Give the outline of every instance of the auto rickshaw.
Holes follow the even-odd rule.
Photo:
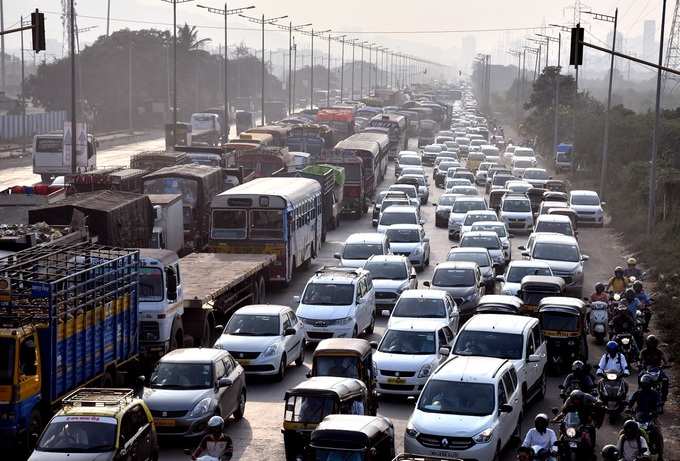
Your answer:
[[[366,387],[360,380],[349,378],[325,377],[314,377],[299,384],[286,392],[285,397],[284,417],[282,430],[287,461],[295,461],[304,455],[305,447],[309,444],[312,432],[328,414],[354,414],[363,410],[366,415],[368,391]]]
[[[564,296],[566,291],[566,284],[563,278],[554,276],[530,275],[522,277],[520,289],[516,295],[523,300],[521,312],[524,314],[534,315],[538,312],[537,308],[543,298],[552,297]]]
[[[312,433],[310,445],[305,454],[305,461],[333,460],[337,459],[345,461],[390,461],[395,457],[394,430],[393,424],[389,419],[379,416],[335,415],[331,415],[326,417]]]
[[[483,295],[480,299],[475,309],[476,314],[492,313],[509,314],[520,314],[523,303],[521,299],[515,296],[507,295]]]
[[[581,299],[566,297],[546,297],[541,300],[538,308],[540,324],[547,342],[548,364],[554,371],[561,371],[567,368],[576,360],[588,361],[588,347],[586,329],[586,309],[585,304]]]
[[[567,192],[567,186],[565,181],[561,180],[549,180],[545,182],[545,189],[552,191],[561,192]]]
[[[498,189],[496,190],[490,191],[489,196],[489,204],[488,202],[489,209],[495,210],[496,212],[500,212],[501,201],[504,195],[510,191],[506,189]]]
[[[574,209],[566,207],[561,208],[552,208],[548,210],[547,215],[559,215],[568,216],[571,221],[573,230],[576,232],[578,223],[578,215]]]
[[[358,379],[364,383],[368,390],[368,414],[376,415],[378,407],[378,400],[376,390],[376,380],[373,369],[373,345],[364,339],[352,338],[333,338],[320,341],[313,355],[312,362],[312,368],[308,376],[332,376]]]
[[[544,194],[547,190],[542,188],[536,187],[533,188],[528,190],[526,194],[530,200],[532,213],[535,215],[537,215],[539,211],[541,202],[544,200]]]
[[[484,153],[478,152],[470,152],[468,155],[466,166],[467,169],[475,173],[481,162],[485,161],[486,157]]]

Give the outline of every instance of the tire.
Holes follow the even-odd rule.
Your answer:
[[[240,395],[239,398],[239,403],[236,410],[234,411],[233,416],[235,420],[236,421],[240,421],[243,417],[245,412],[246,400],[246,391],[242,390]]]
[[[522,426],[523,414],[524,413],[520,412],[518,420],[517,425],[511,437],[511,443],[519,445],[522,441]]]
[[[261,305],[262,304],[266,303],[266,287],[265,280],[263,276],[260,276],[258,280],[258,294]]]
[[[370,324],[369,325],[366,329],[365,332],[369,335],[373,334],[375,329],[375,315],[372,315]]]
[[[501,451],[500,443],[499,443],[493,456],[492,461],[500,461],[501,459],[500,455]]]
[[[306,344],[303,338],[301,345],[299,355],[295,362],[295,366],[297,367],[301,367],[304,363],[305,355],[305,350]]]
[[[170,351],[183,347],[183,334],[182,329],[180,325],[180,321],[176,320],[173,324],[169,347]]]
[[[280,382],[284,380],[286,369],[286,363],[287,363],[285,354],[284,354],[281,359],[279,366],[278,372],[275,376],[275,381]]]

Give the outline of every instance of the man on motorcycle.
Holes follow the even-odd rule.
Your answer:
[[[635,317],[631,316],[626,306],[620,304],[614,311],[611,319],[612,329],[611,334],[614,335],[624,333],[628,333],[632,334],[635,324]]]
[[[569,392],[574,389],[579,389],[587,393],[591,394],[596,386],[593,378],[590,372],[589,366],[587,366],[580,360],[575,360],[572,365],[572,372],[568,374],[563,383],[563,389]]]
[[[591,448],[595,446],[596,442],[596,428],[601,427],[605,412],[603,405],[597,398],[580,390],[573,390],[564,403],[561,410],[555,417],[555,421],[560,421],[568,413],[573,412],[577,413],[582,424],[588,425],[589,439],[587,442]]]
[[[657,391],[652,388],[652,378],[647,374],[645,374],[640,378],[639,389],[633,393],[628,402],[628,406],[635,412],[637,421],[648,421],[654,418],[658,413],[661,402],[661,398]]]
[[[599,281],[595,286],[595,292],[591,295],[590,300],[592,302],[603,302],[608,303],[609,299],[609,295],[605,291],[605,285]]]
[[[665,354],[658,346],[658,340],[655,335],[648,335],[645,342],[645,346],[640,353],[640,370],[647,370],[651,368],[658,368],[660,378],[662,381],[662,393],[661,398],[663,402],[665,402],[668,394],[668,378],[662,368],[668,364],[668,361]]]
[[[598,376],[602,376],[608,370],[614,370],[624,376],[628,376],[630,373],[627,361],[624,355],[619,352],[619,347],[617,341],[609,341],[606,345],[606,350],[599,362],[597,373]]]
[[[651,319],[652,314],[650,308],[652,301],[651,297],[645,292],[642,282],[637,279],[633,284],[633,289],[635,293],[636,298],[640,301],[643,314],[644,314],[645,325],[643,326],[647,332],[649,323]]]
[[[625,302],[628,312],[634,319],[638,310],[641,310],[642,306],[640,300],[636,297],[636,293],[631,287],[625,290],[624,296],[625,298]]]
[[[603,461],[619,461],[620,457],[618,448],[615,445],[609,444],[602,448],[601,454]]]
[[[624,275],[624,270],[621,266],[617,266],[614,271],[614,276],[608,280],[607,291],[611,291],[616,293],[620,293],[626,290],[627,283],[626,279]]]
[[[633,420],[627,420],[623,426],[623,432],[619,439],[618,447],[619,455],[623,461],[636,461],[644,456],[650,456],[650,452],[646,440],[642,435],[639,426],[637,422]]]
[[[624,271],[624,275],[628,280],[632,277],[638,280],[642,278],[643,273],[640,269],[636,267],[637,261],[635,257],[631,257],[627,259],[627,267]]]
[[[525,447],[530,447],[534,449],[537,446],[548,451],[552,456],[556,451],[557,438],[554,431],[548,427],[549,419],[546,414],[541,413],[535,417],[534,428],[529,429],[525,436],[522,446]]]
[[[224,421],[222,417],[218,416],[212,416],[207,423],[208,431],[192,455],[192,460],[202,459],[206,461],[228,461],[232,458],[233,452],[233,446],[231,438],[223,433],[224,425]]]

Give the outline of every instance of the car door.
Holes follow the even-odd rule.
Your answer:
[[[139,427],[132,412],[128,410],[122,417],[120,426],[118,454],[117,459],[129,461],[136,461],[144,459],[141,455],[140,450],[139,436],[138,438]]]
[[[365,304],[366,326],[368,326],[371,322],[376,309],[375,304],[375,291],[373,287],[372,279],[371,279],[370,275],[365,278]]]
[[[300,350],[304,345],[304,334],[303,325],[301,321],[297,317],[294,312],[290,311],[287,314],[290,320],[292,327],[296,330],[296,334],[294,335],[296,339],[297,347],[295,348],[296,352],[296,357],[301,352]]]
[[[503,400],[512,407],[512,411],[508,413],[500,413],[500,424],[503,444],[507,443],[511,437],[516,425],[518,416],[521,410],[521,403],[514,392],[514,388],[508,372],[505,372],[499,382],[499,405],[501,400]],[[502,394],[500,390],[503,389]]]
[[[535,345],[532,331],[529,329],[524,332],[524,355],[521,367],[517,369],[521,381],[526,382],[527,390],[532,386],[535,381],[536,377],[534,372],[536,364],[529,361],[529,357],[535,353]]]
[[[297,335],[298,334],[285,336],[286,329],[294,328],[290,318],[287,313],[283,313],[280,317],[280,323],[281,327],[280,333],[283,339],[287,362],[286,365],[292,362],[298,355],[299,339]]]
[[[535,367],[536,379],[539,380],[543,375],[545,370],[545,366],[547,361],[547,347],[545,339],[541,328],[540,323],[537,322],[534,326],[532,330],[532,334],[534,342],[534,354],[538,355],[540,359],[538,362],[534,363]]]
[[[137,404],[129,410],[129,411],[132,416],[133,426],[136,430],[137,459],[140,460],[147,460],[151,459],[155,443],[153,437],[152,427],[150,422],[144,409],[141,405]]]
[[[233,405],[229,390],[231,386],[221,387],[218,384],[221,378],[229,377],[226,368],[225,363],[222,359],[218,359],[213,363],[213,367],[215,379],[215,399],[217,400],[220,407],[220,415],[230,415],[229,411]]]
[[[444,300],[445,309],[447,314],[449,326],[454,335],[454,337],[457,332],[459,327],[459,323],[457,309],[453,300],[448,296]]]

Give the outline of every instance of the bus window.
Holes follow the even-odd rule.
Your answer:
[[[250,238],[255,239],[283,239],[283,214],[282,210],[251,210]]]

